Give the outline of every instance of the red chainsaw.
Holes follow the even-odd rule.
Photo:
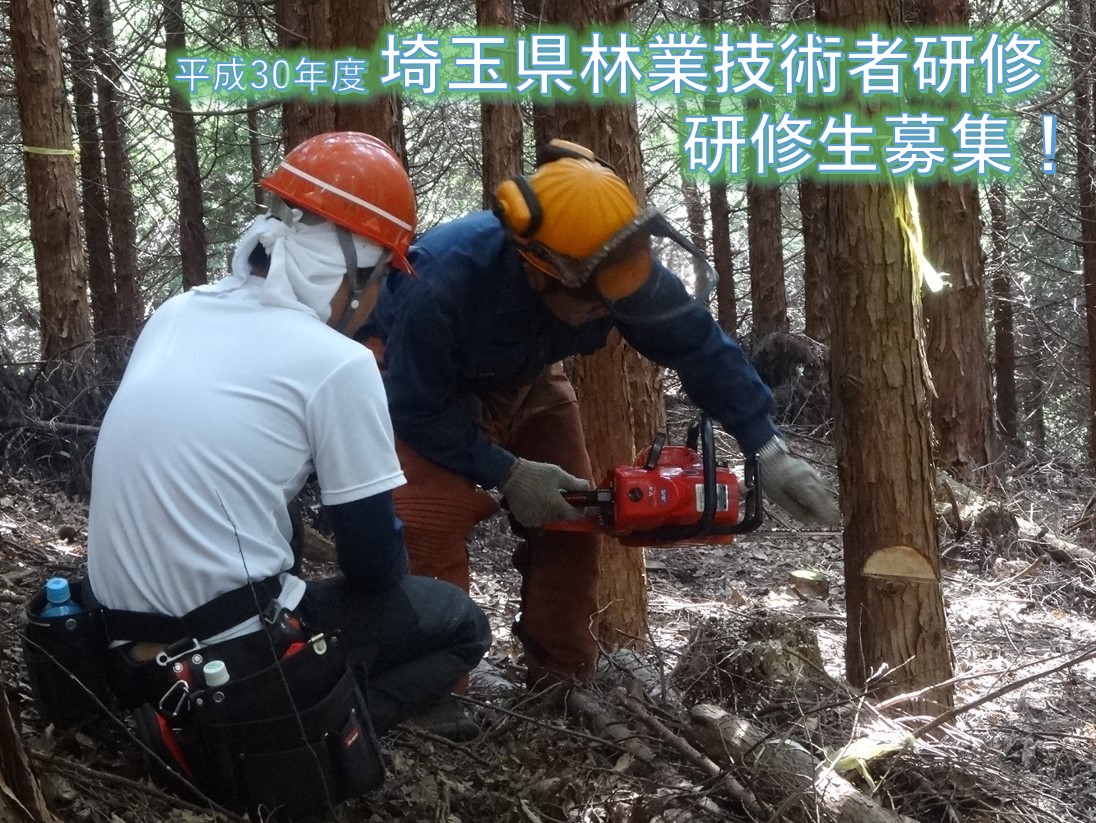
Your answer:
[[[741,507],[738,478],[726,465],[717,463],[712,425],[708,415],[702,415],[688,431],[685,446],[666,445],[666,433],[658,432],[651,446],[642,451],[633,465],[614,468],[600,488],[584,491],[563,493],[567,502],[587,510],[581,519],[545,524],[548,530],[606,534],[629,546],[661,546],[730,543],[734,535],[751,531],[760,526],[764,518],[760,477],[756,455],[747,457],[744,464],[744,491]]]

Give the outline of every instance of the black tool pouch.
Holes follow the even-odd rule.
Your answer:
[[[288,820],[325,811],[338,802],[362,794],[384,782],[384,762],[357,682],[333,642],[313,641],[301,651],[271,667],[218,688],[194,692],[189,698],[189,711],[177,728],[178,742],[197,785],[226,806],[249,813],[263,820]]]
[[[100,704],[110,706],[111,699],[106,676],[108,642],[97,610],[93,609],[65,617],[43,618],[40,611],[47,605],[44,586],[26,604],[26,623],[22,636],[24,660],[33,697],[41,718],[60,727],[73,725],[100,712]],[[77,602],[81,602],[83,580],[71,584],[72,597]]]

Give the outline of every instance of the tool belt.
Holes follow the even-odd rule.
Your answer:
[[[141,740],[168,764],[220,803],[263,820],[291,820],[330,809],[334,804],[370,790],[384,782],[384,764],[363,697],[338,645],[338,638],[317,634],[298,645],[274,664],[216,688],[178,680],[155,704],[146,703],[133,714],[133,726]],[[219,652],[218,646],[203,648],[207,660]],[[144,666],[158,666],[154,660]]]
[[[112,641],[121,640],[173,644],[218,634],[262,612],[281,591],[280,578],[273,576],[253,584],[247,584],[224,594],[180,617],[105,608],[96,599],[86,578],[70,584],[72,599],[83,607],[81,612],[63,617],[43,618],[41,614],[47,603],[44,586],[25,605],[26,622],[22,636],[24,659],[33,696],[42,719],[59,727],[71,726],[113,706],[116,701],[126,709],[145,701],[129,679],[129,673],[113,671],[108,653]]]
[[[315,631],[277,603],[280,583],[276,577],[227,593],[180,618],[106,609],[96,602],[86,580],[72,585],[73,596],[86,610],[64,618],[44,619],[39,616],[46,599],[44,589],[28,602],[23,645],[32,690],[42,718],[59,725],[70,725],[114,704],[129,710],[125,720],[140,740],[170,766],[219,803],[265,820],[288,820],[326,810],[335,803],[377,787],[384,780],[384,764],[362,693],[335,636]],[[255,615],[260,603],[263,630],[211,645],[200,645],[193,638],[213,636]],[[109,648],[114,638],[165,644],[153,660],[137,661],[123,647]],[[202,666],[213,659],[224,662],[231,680],[211,688],[202,675]]]

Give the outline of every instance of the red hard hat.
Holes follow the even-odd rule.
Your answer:
[[[330,132],[310,138],[292,149],[274,172],[259,182],[263,187],[293,205],[324,218],[392,251],[394,265],[410,272],[406,255],[414,234],[417,222],[414,195],[408,175],[396,153],[376,137],[361,132]]]

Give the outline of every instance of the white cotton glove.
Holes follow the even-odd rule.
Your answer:
[[[519,523],[528,528],[536,528],[553,521],[579,519],[583,514],[583,510],[566,502],[561,493],[565,491],[582,491],[590,488],[589,482],[570,474],[557,465],[518,458],[506,478],[499,486],[513,515]]]
[[[782,437],[774,436],[758,451],[758,457],[762,488],[765,495],[800,521],[807,523],[817,522],[829,526],[837,525],[840,520],[840,514],[833,494],[812,466],[802,459],[792,455]]]

